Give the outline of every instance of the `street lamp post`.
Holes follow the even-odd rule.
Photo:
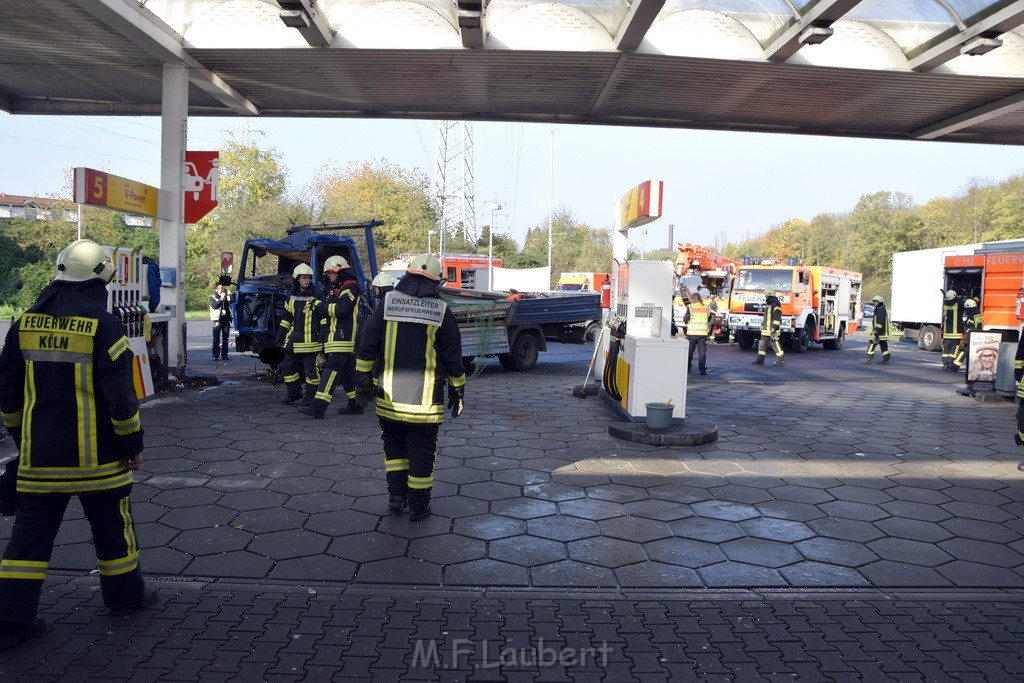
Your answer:
[[[488,232],[489,236],[488,253],[488,291],[493,291],[493,234],[495,223],[495,213],[503,208],[499,202],[491,202],[489,206],[491,214],[491,219]]]
[[[432,253],[431,244],[431,237],[436,234],[437,234],[438,230],[427,230],[428,238],[428,247],[427,252],[428,254]]]

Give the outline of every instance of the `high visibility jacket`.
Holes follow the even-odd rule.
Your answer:
[[[96,280],[83,283],[54,283],[44,290],[36,304],[10,328],[0,360],[0,408],[4,423],[13,436],[19,452],[17,491],[25,494],[86,493],[107,490],[130,484],[132,477],[125,460],[143,451],[143,433],[132,375],[133,357],[122,323],[106,311],[107,294],[103,283]]]
[[[398,291],[386,293],[383,305],[377,308],[367,324],[356,357],[356,372],[364,376],[358,380],[361,386],[370,385],[366,376],[373,372],[375,362],[380,358],[379,392],[376,401],[376,412],[379,417],[399,422],[419,424],[439,424],[443,419],[445,384],[458,388],[465,384],[460,331],[452,313],[440,298],[428,296],[418,297]]]
[[[357,283],[353,280],[348,280],[339,284],[339,289],[329,293],[322,307],[323,315],[321,322],[321,331],[323,346],[325,353],[351,353],[355,351],[355,339],[358,328],[358,298],[359,292]]]
[[[958,340],[963,337],[962,316],[962,310],[959,302],[955,301],[943,305],[942,322],[942,336],[946,339],[954,339]]]
[[[312,286],[302,291],[296,285],[285,304],[285,311],[279,324],[278,341],[282,348],[298,353],[315,353],[321,351],[323,347],[320,337],[320,324],[322,316],[319,310],[323,295]]]
[[[761,331],[764,335],[781,330],[781,308],[778,304],[766,306],[762,322]]]
[[[886,309],[884,304],[880,302],[875,307],[873,316],[872,335],[876,335],[880,338],[891,336],[891,328]]]
[[[710,334],[711,328],[710,319],[713,314],[711,309],[707,304],[699,303],[691,303],[688,307],[684,319],[684,324],[686,324],[686,336],[706,337]]]

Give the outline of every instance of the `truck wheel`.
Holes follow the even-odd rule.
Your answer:
[[[499,364],[505,369],[513,372],[516,368],[511,355],[506,353],[498,354]]]
[[[790,347],[793,352],[798,353],[806,352],[810,347],[810,332],[809,328],[805,326],[796,334],[792,336]]]
[[[920,331],[918,340],[920,347],[928,351],[939,351],[941,348],[941,335],[940,331],[937,327],[930,325],[925,325]]]
[[[602,326],[598,323],[590,323],[587,327],[584,336],[584,342],[589,345],[596,341],[600,332]]]
[[[738,331],[736,334],[736,342],[741,350],[748,350],[752,348],[754,344],[754,339],[753,334],[748,331]]]
[[[512,370],[519,371],[528,371],[534,367],[538,358],[539,352],[539,345],[535,335],[528,333],[522,333],[517,336],[514,341],[509,355],[513,366]]]
[[[827,340],[823,342],[823,347],[828,350],[839,350],[842,348],[845,338],[845,324],[838,329],[836,338],[833,340]]]

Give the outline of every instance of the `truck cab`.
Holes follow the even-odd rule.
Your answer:
[[[236,348],[238,352],[258,354],[263,350],[274,346],[275,337],[293,281],[292,274],[294,268],[301,263],[309,265],[315,274],[314,281],[322,287],[324,282],[322,271],[324,262],[331,256],[343,256],[353,269],[361,292],[366,293],[376,271],[372,228],[381,223],[377,221],[293,226],[283,239],[250,239],[245,242],[237,284],[237,292],[232,307],[233,320],[237,331]],[[356,230],[354,236],[325,234],[326,230]],[[364,303],[368,308],[373,303],[367,298]]]

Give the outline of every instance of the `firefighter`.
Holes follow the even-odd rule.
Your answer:
[[[880,365],[888,365],[890,361],[890,353],[888,349],[888,338],[891,333],[890,324],[882,296],[877,295],[872,298],[872,302],[875,306],[869,344],[867,350],[867,358],[863,361],[868,364],[872,363],[876,346],[880,347],[882,354]]]
[[[462,412],[465,380],[459,329],[452,313],[437,292],[443,278],[440,263],[432,255],[418,255],[410,261],[405,275],[370,318],[358,350],[356,366],[357,400],[364,406],[373,395],[374,366],[379,362],[379,392],[376,402],[376,411],[381,427],[390,510],[397,512],[408,506],[410,521],[417,522],[429,516],[434,464],[439,426],[443,421],[445,383],[448,388],[448,406],[454,419]]]
[[[293,283],[277,333],[276,345],[285,350],[285,357],[281,365],[287,392],[282,404],[291,404],[301,399],[303,407],[312,404],[319,382],[319,372],[317,366],[317,357],[323,347],[319,337],[320,318],[319,311],[322,294],[313,284],[313,271],[308,264],[298,264],[293,271]],[[303,379],[305,388],[303,396]]]
[[[757,358],[753,361],[751,365],[764,365],[769,345],[771,346],[776,356],[773,366],[784,366],[784,354],[779,340],[781,325],[781,311],[780,302],[774,290],[766,290],[766,306],[763,317]]]
[[[324,272],[327,278],[326,297],[317,315],[320,319],[320,339],[325,357],[316,393],[310,405],[299,408],[300,412],[318,419],[323,418],[338,383],[344,388],[349,402],[339,408],[338,414],[362,414],[364,409],[355,402],[355,387],[354,364],[355,342],[358,326],[360,292],[356,276],[346,259],[341,256],[331,256],[325,261]]]
[[[684,315],[683,322],[689,344],[688,372],[692,373],[692,364],[695,351],[697,354],[699,371],[701,375],[707,375],[706,360],[706,352],[708,339],[713,335],[713,325],[714,315],[709,305],[703,302],[702,295],[698,292],[690,295],[690,303]]]
[[[951,289],[945,292],[945,300],[942,315],[942,357],[943,369],[955,372],[958,368],[954,361],[963,336],[963,308],[955,290]]]
[[[375,304],[375,308],[382,304],[385,295],[394,289],[395,283],[394,278],[388,273],[381,272],[377,274],[372,281],[371,286],[371,293],[374,299]]]
[[[102,598],[112,614],[122,614],[154,603],[157,592],[146,587],[139,565],[139,551],[131,511],[132,470],[138,470],[143,462],[143,431],[132,377],[133,357],[122,323],[107,311],[107,285],[115,274],[114,263],[101,246],[89,240],[75,240],[58,255],[56,277],[9,332],[0,359],[0,412],[18,450],[17,457],[8,462],[0,482],[0,514],[16,516],[0,566],[0,650],[47,629],[45,622],[37,617],[41,591],[56,536],[71,496],[77,496],[92,531]]]
[[[967,351],[967,345],[970,331],[983,331],[983,316],[978,305],[977,299],[967,299],[964,303],[964,315],[966,319],[964,325],[964,332],[957,348],[954,353],[953,370],[958,371],[962,369]]]

